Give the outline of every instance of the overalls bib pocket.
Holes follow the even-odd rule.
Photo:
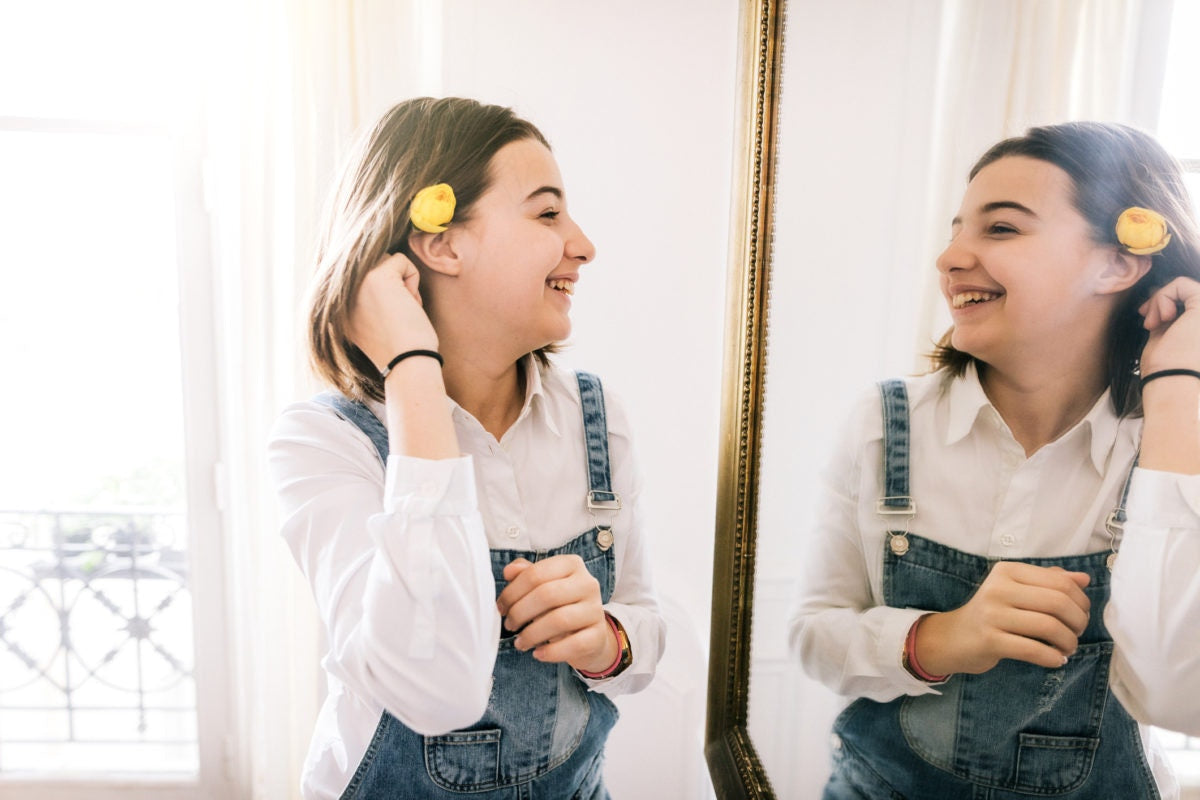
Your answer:
[[[515,650],[515,635],[501,639],[494,672],[493,689],[485,715],[470,729],[441,736],[424,737],[425,760],[430,779],[441,788],[460,792],[483,791],[526,782],[556,767],[572,755],[582,739],[590,714],[585,688],[567,665],[537,662],[528,651]]]
[[[926,762],[966,780],[991,787],[1053,795],[1079,787],[1089,776],[1098,745],[1107,692],[1112,642],[1104,639],[1098,613],[1066,666],[1053,669],[1007,659],[982,675],[958,674],[937,688],[940,693],[905,697],[899,702],[899,724],[909,748]],[[888,605],[949,612],[967,602],[993,565],[988,559],[948,548],[917,535],[908,534],[910,550],[902,556],[885,553],[884,592]],[[1097,580],[1086,591],[1098,609],[1103,606],[1103,588]],[[1082,559],[1061,559],[1065,568],[1082,568]]]
[[[1090,773],[1097,748],[1106,700],[1111,641],[1082,645],[1066,666],[1050,669],[1008,659],[982,675],[958,674],[940,687],[942,694],[904,697],[899,710],[900,725],[909,748],[927,762],[967,780],[992,787],[1048,795],[1068,792],[1082,785]]]

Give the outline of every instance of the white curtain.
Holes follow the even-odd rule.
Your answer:
[[[207,190],[214,240],[221,409],[226,552],[225,589],[233,650],[228,658],[235,728],[226,739],[239,797],[272,800],[299,797],[298,779],[324,686],[319,667],[319,627],[310,593],[279,536],[274,495],[265,475],[264,448],[272,423],[285,404],[315,392],[305,361],[302,311],[321,206],[339,161],[360,127],[396,100],[436,88],[438,71],[429,67],[430,42],[438,41],[438,12],[433,2],[323,2],[319,0],[228,0],[223,7],[225,40],[214,44],[221,56],[210,95]]]

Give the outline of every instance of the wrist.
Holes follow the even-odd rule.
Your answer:
[[[596,659],[601,662],[602,668],[595,671],[576,668],[579,673],[586,678],[595,680],[613,677],[628,667],[632,660],[632,655],[627,636],[622,625],[615,617],[605,612],[605,618],[606,626],[611,634],[607,639],[604,654]]]
[[[401,365],[410,361],[431,361],[436,362],[439,368],[444,365],[444,359],[436,350],[419,348],[406,350],[397,354],[388,361],[385,366],[380,369],[381,378],[385,380]]]
[[[942,665],[939,660],[930,658],[924,663],[918,656],[918,650],[922,651],[926,657],[932,656],[927,648],[923,650],[920,646],[919,640],[922,624],[936,615],[932,614],[924,614],[912,623],[906,636],[902,657],[902,663],[906,670],[914,677],[927,683],[942,683],[950,677],[952,671]],[[946,670],[943,672],[932,669],[930,664]]]

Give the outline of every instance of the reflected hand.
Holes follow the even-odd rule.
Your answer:
[[[534,657],[544,662],[563,662],[587,672],[601,672],[616,660],[620,648],[604,613],[598,581],[589,573],[582,559],[576,555],[556,555],[534,563],[518,558],[505,567],[503,576],[509,582],[496,601],[507,630],[520,631],[514,643],[518,650],[533,650]]]
[[[978,674],[991,669],[1002,659],[1007,658],[1051,668],[1060,667],[1075,650],[1089,620],[1090,601],[1082,590],[1091,581],[1087,574],[1014,562],[1002,561],[997,563],[969,601],[956,610],[928,615],[918,629],[915,647],[917,660],[925,671],[939,676],[960,672]]]
[[[1137,311],[1144,317],[1143,326],[1151,333],[1141,355],[1141,372],[1143,376],[1162,369],[1181,368],[1200,369],[1200,282],[1180,276],[1157,290]]]

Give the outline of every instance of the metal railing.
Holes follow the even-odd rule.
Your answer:
[[[121,750],[129,750],[133,765],[146,756],[146,745],[177,751],[186,764],[196,745],[191,599],[188,586],[186,517],[179,509],[141,507],[109,509],[0,510],[0,771],[59,768],[66,763],[123,769]]]

